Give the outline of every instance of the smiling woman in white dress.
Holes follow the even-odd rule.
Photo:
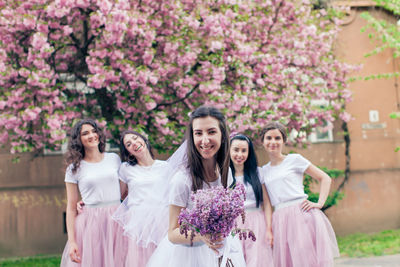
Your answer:
[[[168,222],[166,218],[168,215],[168,210],[162,207],[167,204],[167,199],[162,200],[159,194],[155,196],[155,192],[168,191],[168,166],[167,161],[155,160],[151,147],[147,138],[138,132],[129,130],[122,133],[120,139],[120,146],[122,161],[119,171],[120,180],[126,185],[122,189],[123,192],[128,191],[127,197],[113,216],[113,218],[124,228],[124,234],[129,236],[133,241],[130,245],[129,251],[132,258],[130,267],[142,267],[146,265],[148,260],[152,254],[162,237],[164,237],[168,229]],[[160,202],[153,202],[154,199],[160,200]]]
[[[187,150],[182,152],[187,159],[181,168],[177,170],[172,180],[169,202],[169,225],[168,236],[161,242],[148,263],[147,267],[215,267],[219,266],[219,259],[217,256],[217,250],[222,247],[222,241],[213,243],[208,236],[195,235],[192,246],[190,238],[180,233],[178,221],[178,217],[182,209],[193,205],[190,198],[190,194],[200,189],[210,188],[219,185],[227,186],[227,180],[229,165],[229,137],[224,116],[218,109],[212,107],[202,106],[197,109],[191,114],[186,136]],[[232,255],[232,261],[236,267],[245,266],[243,255],[241,251],[236,251],[236,255]]]

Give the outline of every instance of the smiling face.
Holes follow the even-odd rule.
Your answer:
[[[123,139],[123,143],[126,149],[130,154],[136,158],[142,154],[147,150],[147,147],[145,142],[140,136],[133,134],[126,134]]]
[[[194,119],[192,123],[193,131],[193,141],[196,149],[199,153],[203,159],[209,159],[213,158],[221,147],[221,142],[222,134],[220,129],[218,119],[208,116]]]
[[[272,153],[278,155],[282,153],[283,145],[284,147],[284,142],[283,137],[281,133],[278,129],[274,129],[267,131],[264,136],[263,145],[265,149],[268,153]]]
[[[80,139],[82,144],[85,149],[89,149],[98,148],[99,142],[99,136],[96,130],[92,125],[88,124],[83,124],[81,128],[80,135]]]
[[[230,155],[231,159],[235,166],[243,166],[246,161],[248,157],[249,153],[249,146],[247,142],[248,141],[237,139],[236,139],[232,141],[230,149]]]

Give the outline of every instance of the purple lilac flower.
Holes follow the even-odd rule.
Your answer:
[[[199,190],[196,192],[192,192],[191,199],[194,205],[191,209],[186,208],[182,210],[178,218],[178,222],[180,226],[180,230],[181,234],[185,234],[186,238],[189,236],[188,232],[190,232],[190,239],[192,241],[196,233],[203,235],[209,234],[211,236],[211,240],[217,240],[221,235],[225,238],[230,234],[234,235],[239,234],[239,238],[247,238],[247,230],[237,229],[236,217],[241,216],[243,223],[245,219],[244,213],[245,190],[243,184],[239,183],[234,189],[226,188],[222,186]],[[250,231],[248,236],[251,240],[255,240],[254,233]]]

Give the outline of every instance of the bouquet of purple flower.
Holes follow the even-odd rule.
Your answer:
[[[209,234],[212,241],[216,241],[221,236],[225,238],[230,234],[234,235],[239,234],[240,239],[250,237],[254,242],[256,239],[254,233],[250,230],[237,229],[236,219],[240,216],[244,224],[245,218],[244,202],[245,200],[245,189],[243,184],[238,183],[234,189],[226,188],[219,186],[207,189],[197,190],[197,192],[192,192],[191,199],[193,202],[193,207],[189,209],[188,208],[182,209],[178,219],[181,234],[185,234],[187,238],[190,232],[191,241],[192,241],[196,232],[203,236]]]

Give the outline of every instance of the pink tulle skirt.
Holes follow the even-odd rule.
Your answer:
[[[246,263],[246,267],[274,267],[273,262],[272,249],[269,244],[267,240],[266,233],[266,224],[264,212],[260,209],[254,209],[246,212],[246,217],[244,225],[241,222],[241,218],[239,218],[238,228],[248,229],[252,230],[255,234],[256,238],[255,242],[249,239],[241,240],[243,249],[244,256]]]
[[[98,207],[89,207],[85,206],[82,213],[77,216],[75,222],[75,234],[77,243],[81,257],[81,263],[72,262],[69,256],[69,245],[67,241],[61,260],[61,267],[84,267],[91,266],[102,267],[117,266],[141,267],[145,266],[155,248],[150,246],[145,249],[137,246],[136,243],[123,234],[122,228],[112,219],[112,215],[120,204],[115,205]]]
[[[328,219],[322,211],[318,209],[312,209],[306,213],[301,210],[301,202],[297,202],[292,205],[275,210],[272,217],[272,226],[274,238],[273,252],[274,264],[278,267],[318,267],[333,266],[333,258],[339,256],[339,251],[334,231]]]

